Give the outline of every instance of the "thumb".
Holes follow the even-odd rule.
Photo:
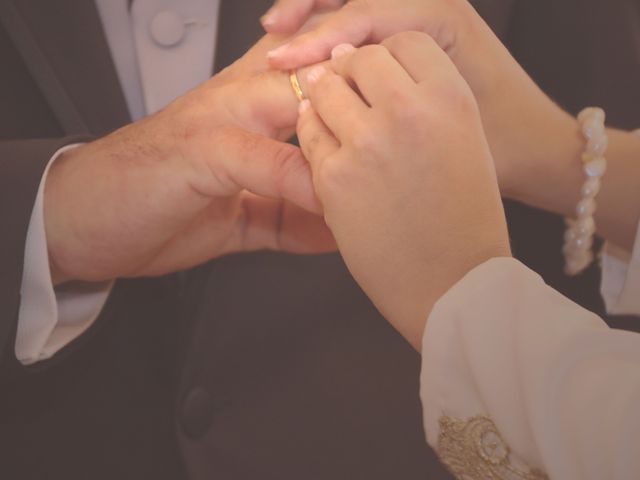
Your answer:
[[[217,137],[214,147],[216,164],[211,167],[216,180],[226,183],[223,194],[230,194],[242,189],[261,196],[288,200],[292,203],[311,212],[320,213],[322,209],[314,191],[311,172],[309,165],[298,147],[235,127],[229,127]]]

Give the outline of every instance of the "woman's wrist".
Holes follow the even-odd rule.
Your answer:
[[[497,231],[487,232],[487,236],[491,235],[492,239],[485,242],[481,237],[474,248],[470,247],[469,251],[453,255],[450,260],[446,260],[446,254],[439,265],[432,265],[427,269],[425,269],[423,282],[417,285],[411,295],[410,301],[397,303],[394,312],[383,312],[390,322],[415,349],[420,352],[427,321],[436,303],[468,274],[481,265],[495,258],[511,258],[512,255],[506,231],[501,235]]]
[[[488,118],[488,135],[493,134],[491,144],[496,162],[502,196],[507,198],[566,217],[574,217],[585,179],[582,156],[587,146],[577,119],[559,109],[546,97],[535,104],[531,102],[515,107],[528,114],[521,114],[518,128],[508,129],[502,124],[504,132],[491,123],[491,117]],[[609,139],[609,145],[606,155],[608,163],[607,174],[603,179],[595,217],[597,232],[601,237],[628,251],[633,248],[638,223],[640,219],[640,205],[636,200],[639,190],[637,180],[640,176],[640,138],[626,131],[609,128],[606,132]],[[504,118],[516,118],[512,115]],[[553,105],[554,111],[548,105]]]
[[[580,197],[580,190],[584,181],[581,158],[585,145],[579,124],[576,119],[553,105],[549,108],[535,110],[527,113],[527,119],[523,121],[518,132],[508,132],[504,134],[515,134],[510,141],[512,148],[502,149],[500,162],[506,164],[501,168],[500,183],[502,195],[507,198],[564,216],[570,216],[574,214],[576,204]]]

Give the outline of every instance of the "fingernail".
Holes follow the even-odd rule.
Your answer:
[[[307,99],[303,99],[299,104],[298,111],[300,115],[304,114],[310,107],[311,105],[310,101]]]
[[[266,14],[262,16],[260,20],[262,25],[265,27],[269,27],[274,25],[277,23],[278,17],[278,11],[274,9],[273,10],[269,10]]]
[[[337,59],[355,50],[355,48],[353,45],[345,43],[346,44],[341,44],[334,47],[331,53],[331,58],[333,59]]]
[[[326,67],[322,66],[318,66],[316,67],[315,67],[308,73],[307,78],[307,82],[310,84],[314,84],[318,82],[321,77],[327,73]]]
[[[272,50],[267,53],[267,57],[271,59],[281,55],[289,46],[289,44],[287,43],[273,50]]]

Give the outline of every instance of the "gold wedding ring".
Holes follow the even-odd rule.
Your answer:
[[[293,70],[290,72],[289,79],[290,83],[295,94],[297,99],[301,102],[306,99],[301,87],[297,72],[297,70]]]

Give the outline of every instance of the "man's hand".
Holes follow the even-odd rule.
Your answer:
[[[320,252],[334,249],[334,241],[319,213],[320,209],[312,187],[309,167],[297,147],[276,140],[286,138],[297,121],[297,102],[289,85],[287,75],[281,72],[261,72],[264,53],[272,41],[264,40],[244,59],[174,102],[158,113],[121,129],[101,139],[65,153],[51,168],[45,188],[45,221],[52,272],[55,283],[73,279],[94,281],[126,276],[158,275],[192,266],[217,256],[233,252],[262,249],[274,249],[295,252]]]

